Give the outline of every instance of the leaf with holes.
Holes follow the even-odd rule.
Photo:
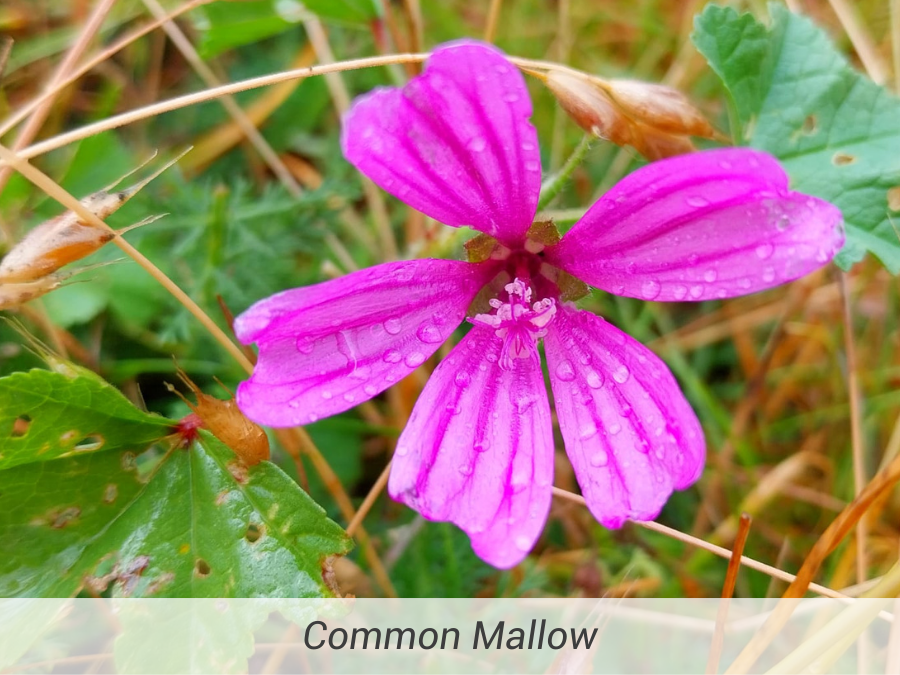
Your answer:
[[[27,427],[0,438],[0,452],[8,458],[0,470],[0,596],[69,596],[84,588],[100,593],[111,585],[113,595],[181,597],[325,597],[333,594],[322,573],[327,557],[347,553],[351,543],[341,528],[326,517],[324,511],[276,466],[266,461],[248,468],[227,447],[203,430],[189,449],[166,438],[174,423],[136,410],[116,390],[96,376],[74,368],[66,374],[37,370],[0,379],[3,428],[12,429],[28,416]],[[90,447],[73,447],[64,432],[77,420],[78,431],[104,439]]]
[[[173,421],[138,410],[117,390],[91,371],[65,363],[55,362],[56,371],[34,370],[14,374],[0,379],[0,470],[34,462],[46,462],[60,457],[99,450],[119,450],[125,448],[144,447],[172,432]]]
[[[900,100],[850,67],[825,33],[807,18],[794,14],[780,5],[771,4],[772,27],[768,28],[749,14],[738,14],[734,9],[710,5],[695,19],[694,43],[723,82],[733,101],[735,141],[769,151],[780,159],[791,177],[793,188],[829,200],[842,209],[847,229],[847,244],[836,260],[845,269],[871,251],[894,274],[900,273],[900,233],[896,227],[900,205],[894,197],[900,185]]]

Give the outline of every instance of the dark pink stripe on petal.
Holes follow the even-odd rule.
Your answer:
[[[547,260],[590,284],[614,294],[660,301],[690,301],[732,297],[759,291],[799,278],[828,263],[844,244],[841,212],[828,202],[788,190],[788,177],[774,158],[760,151],[745,149],[703,151],[653,163],[629,175],[592,207],[555,248],[547,250]]]
[[[391,496],[416,510],[429,520],[451,521],[467,532],[477,555],[496,567],[509,568],[521,561],[533,546],[543,528],[550,507],[554,449],[549,405],[540,366],[530,359],[516,359],[511,370],[502,370],[498,364],[502,341],[490,330],[476,326],[437,367],[421,394],[396,448],[388,488]]]
[[[251,378],[237,388],[238,407],[253,421],[274,426],[306,424],[343,411],[369,399],[409,374],[430,357],[462,321],[470,303],[492,273],[490,264],[471,264],[459,261],[425,259],[384,264],[309,287],[288,290],[256,303],[234,321],[237,338],[245,344],[257,343],[260,356]]]
[[[534,218],[540,186],[540,160],[536,132],[528,120],[533,108],[521,73],[494,46],[468,41],[446,44],[433,52],[422,74],[411,81],[402,89],[382,88],[358,99],[343,120],[342,146],[346,158],[379,186],[415,208],[447,225],[473,227],[510,244],[521,240]]]
[[[696,481],[702,470],[705,457],[705,440],[698,421],[666,365],[650,350],[599,317],[572,307],[561,307],[545,338],[545,347],[557,415],[568,454],[583,494],[593,515],[606,527],[620,527],[627,519],[650,520],[656,517],[674,489],[684,489]]]

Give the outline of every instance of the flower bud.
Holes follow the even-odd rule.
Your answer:
[[[245,417],[239,409],[234,399],[222,400],[206,394],[179,368],[177,372],[179,377],[195,395],[197,403],[193,404],[171,385],[165,385],[186,403],[199,420],[199,425],[208,430],[223,443],[231,449],[244,464],[251,466],[270,458],[270,447],[265,431]]]
[[[713,138],[717,136],[716,131],[682,93],[666,86],[632,80],[605,80],[567,70],[551,70],[541,77],[567,113],[586,131],[618,145],[630,145],[643,155],[652,160],[690,152],[695,149],[690,136]]]

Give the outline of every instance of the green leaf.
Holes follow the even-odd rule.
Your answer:
[[[376,18],[376,7],[372,0],[308,0],[302,3],[297,0],[253,0],[242,2],[214,2],[204,7],[205,21],[198,22],[198,27],[203,33],[200,49],[204,58],[211,58],[229,49],[253,43],[297,27],[307,14],[314,14],[325,20],[351,24],[364,24]]]
[[[900,236],[894,227],[888,203],[888,191],[900,184],[900,100],[853,69],[836,49],[826,34],[807,18],[794,14],[780,5],[771,4],[772,25],[769,29],[750,15],[711,4],[695,19],[694,43],[723,82],[733,101],[735,141],[768,151],[780,159],[791,177],[793,188],[826,199],[842,209],[847,229],[847,244],[836,261],[845,269],[871,251],[894,274],[900,273]]]
[[[159,439],[169,433],[173,422],[137,410],[112,387],[83,369],[72,368],[67,374],[36,370],[0,379],[0,429],[11,430],[15,420],[27,415],[31,420],[25,435],[0,437],[0,568],[0,596],[69,596],[86,586],[97,593],[112,585],[112,594],[175,597],[325,597],[332,594],[322,577],[323,559],[348,552],[351,543],[341,528],[325,517],[324,511],[280,469],[267,461],[246,468],[227,447],[205,431],[188,450]],[[74,429],[103,439],[102,447],[88,447],[77,453],[65,433]]]
[[[148,446],[152,442],[170,433],[173,423],[163,418],[140,411],[113,387],[88,370],[67,364],[60,364],[61,372],[38,370],[14,374],[0,379],[0,470],[23,464],[42,462],[86,452]],[[14,429],[18,419],[20,427],[27,424],[27,429]]]

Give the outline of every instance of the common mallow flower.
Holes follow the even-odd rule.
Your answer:
[[[620,527],[626,519],[654,519],[673,490],[689,487],[701,474],[706,449],[702,428],[667,367],[654,353],[605,320],[572,304],[582,281],[612,294],[658,301],[693,301],[732,297],[766,289],[804,275],[830,261],[843,242],[840,211],[825,201],[789,190],[787,176],[773,157],[752,149],[712,150],[655,162],[632,173],[604,195],[560,241],[552,225],[534,222],[541,181],[541,164],[530,99],[521,73],[492,46],[467,41],[444,45],[432,53],[422,74],[402,88],[380,88],[358,99],[343,120],[342,148],[347,159],[379,186],[416,209],[451,227],[469,226],[483,233],[469,246],[473,262],[421,259],[383,264],[313,286],[285,291],[254,304],[234,324],[240,341],[259,346],[259,360],[251,378],[238,387],[238,405],[253,421],[274,426],[302,425],[339,413],[379,394],[423,364],[467,317],[472,328],[433,371],[396,446],[388,492],[429,519],[454,522],[467,533],[478,556],[500,568],[514,566],[532,549],[550,509],[554,459],[551,414],[538,347],[542,339],[559,426],[581,490],[593,515],[606,527]]]

